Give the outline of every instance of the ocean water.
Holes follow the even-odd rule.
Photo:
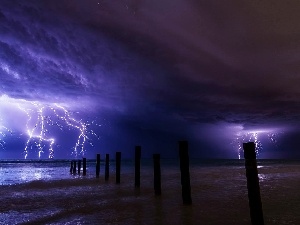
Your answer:
[[[115,184],[115,166],[113,161],[110,165],[110,181],[104,181],[104,163],[101,163],[100,178],[95,178],[95,161],[87,161],[87,176],[70,174],[70,161],[0,161],[0,224],[126,224],[130,225],[145,224],[190,224],[217,225],[222,224],[235,225],[251,224],[250,219],[248,202],[244,160],[192,160],[190,166],[191,184],[193,205],[182,205],[179,164],[178,160],[161,159],[162,185],[162,195],[158,197],[154,195],[153,184],[153,169],[151,160],[142,160],[141,169],[141,185],[139,189],[134,188],[134,163],[129,160],[123,160],[121,167],[121,184]],[[265,224],[279,224],[300,225],[300,161],[268,160],[258,160],[261,195]]]

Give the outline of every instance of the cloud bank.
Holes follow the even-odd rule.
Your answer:
[[[267,128],[276,129],[297,130],[300,110],[298,84],[300,80],[299,71],[299,13],[300,5],[298,1],[280,2],[240,1],[232,0],[224,2],[217,1],[171,0],[155,1],[151,0],[81,1],[77,0],[47,1],[30,0],[25,2],[4,0],[0,4],[0,95],[6,95],[11,98],[42,102],[46,104],[59,103],[71,110],[92,114],[107,118],[110,122],[110,129],[117,133],[128,130],[132,133],[129,139],[146,140],[149,135],[158,138],[168,137],[172,140],[178,138],[195,138],[195,143],[203,143],[205,139],[194,135],[195,130],[200,133],[208,132],[218,136],[225,124],[229,126],[242,126],[244,130]],[[139,138],[134,134],[144,133],[144,137]],[[213,133],[210,127],[215,127]]]

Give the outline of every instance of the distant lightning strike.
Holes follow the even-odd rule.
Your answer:
[[[2,150],[5,146],[5,143],[4,138],[6,137],[6,133],[8,132],[11,133],[13,132],[6,127],[2,125],[0,125],[0,147]]]
[[[258,157],[259,154],[262,150],[263,149],[261,141],[259,141],[258,137],[258,133],[256,132],[250,133],[252,132],[249,132],[245,134],[240,138],[238,138],[239,145],[238,150],[238,154],[239,160],[241,157],[241,152],[243,151],[243,147],[242,144],[246,142],[254,142],[255,146],[255,151]]]
[[[90,124],[82,122],[81,120],[77,120],[71,116],[70,112],[60,105],[56,104],[54,106],[50,106],[46,109],[50,109],[58,119],[56,122],[52,120],[50,116],[45,116],[44,111],[46,110],[45,106],[41,106],[35,103],[34,102],[34,106],[38,108],[37,109],[38,117],[37,115],[36,123],[32,129],[27,128],[29,137],[24,151],[26,159],[28,153],[28,149],[31,141],[34,141],[34,139],[38,139],[38,142],[34,142],[39,149],[39,157],[41,157],[41,154],[44,153],[42,144],[45,142],[49,142],[49,157],[50,159],[54,157],[53,143],[56,141],[52,138],[46,138],[46,135],[48,132],[46,125],[54,125],[58,126],[62,130],[64,127],[63,122],[69,127],[77,129],[79,133],[77,140],[73,149],[72,154],[76,157],[80,155],[84,156],[85,152],[86,151],[84,147],[87,140],[89,140],[88,133],[91,134],[96,135],[93,130],[88,131],[87,128]],[[29,113],[27,113],[29,120],[33,120],[32,119]],[[62,111],[64,115],[60,115]],[[36,130],[39,131],[36,135]],[[93,144],[90,142],[91,146]],[[59,123],[62,121],[63,123]]]
[[[55,104],[56,108],[62,110],[64,113],[63,117],[58,114],[56,109],[51,107],[51,108],[57,117],[63,121],[69,126],[79,130],[80,132],[77,141],[73,150],[73,154],[77,157],[79,153],[79,155],[84,155],[85,153],[84,145],[89,138],[87,135],[87,128],[90,124],[82,122],[81,120],[77,120],[71,117],[71,114],[63,107],[57,104]],[[94,135],[96,135],[92,129],[90,132],[90,133]],[[91,141],[90,144],[92,145]]]
[[[278,137],[279,133],[270,132],[270,131],[259,130],[259,131],[239,132],[233,144],[238,146],[238,158],[241,159],[241,154],[243,151],[243,143],[248,142],[254,142],[255,146],[255,150],[257,157],[262,152],[263,148],[262,142],[261,142],[259,138],[259,134],[267,134],[267,136],[270,142],[274,144],[278,143],[277,142],[277,135]]]
[[[74,147],[73,146],[72,154],[76,157],[80,155],[84,156],[85,152],[86,152],[85,147],[86,141],[91,145],[93,145],[89,137],[91,135],[96,136],[99,140],[99,136],[92,130],[88,127],[91,125],[102,126],[93,121],[90,123],[75,119],[72,115],[66,108],[61,105],[57,104],[44,104],[37,102],[30,102],[23,100],[14,100],[13,104],[20,110],[27,115],[26,129],[25,129],[28,136],[28,139],[25,145],[24,152],[25,160],[28,156],[30,151],[34,148],[38,148],[38,156],[40,159],[42,155],[47,149],[48,153],[48,158],[51,159],[54,157],[54,151],[53,147],[56,140],[52,137],[48,137],[50,136],[48,128],[51,126],[55,126],[62,130],[66,127],[74,129],[79,131],[78,137]],[[5,127],[0,124],[0,143],[0,147],[4,148],[4,142],[1,138],[5,136],[5,132],[10,131],[9,129]],[[0,101],[2,97],[6,101],[11,99],[7,96],[1,96]]]
[[[18,105],[19,109],[23,111],[27,114],[28,118],[28,120],[26,124],[26,127],[27,133],[29,137],[26,143],[24,151],[24,154],[25,160],[28,156],[29,150],[29,146],[33,147],[31,146],[32,141],[38,149],[38,154],[39,158],[41,157],[42,153],[44,153],[45,142],[50,144],[49,145],[49,154],[48,158],[51,159],[54,157],[53,145],[55,141],[53,138],[46,138],[46,134],[48,130],[45,128],[45,124],[46,118],[44,115],[43,111],[45,107],[40,105],[34,102],[31,104],[37,108],[37,118],[35,123],[33,127],[30,128],[29,122],[32,120],[32,109],[26,109]]]
[[[2,123],[2,118],[0,118],[0,148],[3,149],[4,149],[6,142],[5,144],[4,138],[6,137],[6,133],[8,133],[12,134],[12,131],[8,128],[6,126],[2,125],[3,121]]]

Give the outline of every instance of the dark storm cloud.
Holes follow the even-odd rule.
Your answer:
[[[265,2],[253,1],[165,1],[160,2],[152,1],[91,1],[84,3],[73,0],[70,12],[62,7],[62,11],[79,17],[82,24],[97,31],[109,32],[113,37],[125,42],[145,57],[168,68],[169,73],[167,77],[169,84],[165,86],[158,96],[151,92],[147,95],[153,97],[159,102],[182,114],[198,114],[200,121],[207,119],[222,118],[243,122],[258,120],[262,122],[268,120],[272,122],[282,119],[280,112],[284,111],[287,117],[297,117],[299,110],[299,104],[297,100],[299,96],[298,86],[299,80],[299,35],[300,31],[298,11],[300,7],[299,1],[288,1],[285,5],[280,1]],[[155,78],[159,83],[160,78],[157,74]],[[157,50],[151,50],[154,46]],[[64,1],[66,5],[70,2]],[[132,39],[138,42],[133,43]]]
[[[64,97],[69,98],[81,96],[96,97],[99,102],[107,105],[120,104],[119,99],[123,99],[123,95],[133,98],[133,93],[152,83],[156,85],[151,75],[158,72],[149,62],[139,59],[138,55],[119,42],[112,40],[99,32],[95,34],[81,26],[77,26],[69,19],[59,18],[53,18],[55,14],[46,10],[44,6],[28,4],[12,1],[2,5],[1,34],[0,47],[1,45],[2,92],[14,96],[22,96],[33,99],[37,98],[47,101],[56,100],[54,94],[57,96],[58,101],[64,101]]]
[[[100,0],[25,1],[11,1],[7,0],[0,3],[0,61],[1,93],[17,98],[22,98],[52,102],[87,102],[95,108],[105,111],[120,127],[136,127],[136,130],[147,130],[147,134],[171,132],[174,137],[183,136],[201,130],[215,130],[231,124],[243,125],[245,129],[262,126],[269,127],[290,127],[298,124],[300,108],[299,75],[300,30],[299,15],[300,5],[299,1],[236,1],[165,0],[161,1],[145,0]],[[208,124],[216,124],[210,129]]]

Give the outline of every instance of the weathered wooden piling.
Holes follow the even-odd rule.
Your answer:
[[[135,146],[135,187],[140,187],[140,168],[141,152],[141,146]]]
[[[73,161],[71,161],[70,172],[72,175],[73,171]]]
[[[86,174],[86,158],[83,158],[83,176],[87,175]]]
[[[100,170],[100,154],[97,154],[96,165],[96,178],[99,178]]]
[[[179,141],[179,150],[180,164],[181,176],[182,194],[183,204],[192,204],[191,191],[190,181],[189,162],[188,146],[188,142],[186,141]]]
[[[76,174],[76,161],[74,159],[73,164],[73,174]]]
[[[264,225],[263,213],[260,192],[258,173],[257,167],[256,156],[255,147],[255,143],[253,142],[249,142],[247,143],[243,143],[243,144],[245,163],[247,181],[248,195],[251,221],[252,225]]]
[[[161,195],[161,175],[160,158],[160,154],[153,154],[154,171],[154,191],[156,196]]]
[[[80,174],[81,170],[81,160],[78,160],[78,174]]]
[[[120,178],[121,162],[121,152],[116,152],[116,183],[119,184],[120,182]]]
[[[108,181],[109,179],[109,154],[106,154],[105,163],[105,181]]]

